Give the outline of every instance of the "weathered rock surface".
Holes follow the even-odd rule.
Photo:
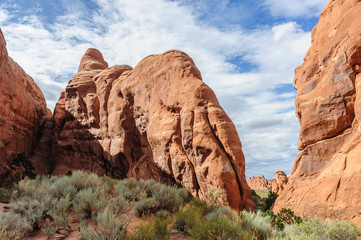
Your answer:
[[[272,192],[274,192],[278,194],[279,196],[284,189],[284,188],[288,181],[288,178],[286,174],[282,171],[276,171],[275,173],[275,177],[273,181],[272,182]]]
[[[272,187],[272,182],[265,179],[264,175],[260,176],[254,176],[250,177],[246,180],[249,187],[253,190],[261,190],[268,189]]]
[[[295,161],[289,181],[284,190],[276,201],[275,210],[285,207],[292,208],[298,214],[307,217],[313,216],[325,219],[329,218],[350,219],[356,222],[361,226],[361,162],[360,158],[361,150],[361,132],[360,128],[361,108],[360,97],[361,67],[361,2],[357,0],[335,0],[329,2],[321,15],[318,23],[312,33],[312,45],[304,59],[304,63],[296,69],[295,74],[294,86],[297,90],[296,105],[296,111],[301,127],[299,141],[299,148],[301,152]]]
[[[38,144],[38,140],[41,136],[42,129],[44,121],[44,117],[47,116],[47,112],[45,99],[41,91],[30,76],[26,74],[22,68],[8,56],[5,39],[0,28],[0,118],[0,185],[4,184],[11,171],[8,165],[10,160],[14,158],[19,153],[23,152],[31,156],[35,148]]]
[[[253,208],[251,194],[245,178],[245,161],[240,141],[234,125],[219,104],[214,92],[203,82],[199,71],[190,57],[181,51],[172,50],[159,55],[152,55],[145,58],[133,69],[126,65],[108,67],[101,53],[95,49],[88,49],[81,61],[78,73],[72,78],[58,102],[54,112],[56,150],[55,148],[56,164],[55,173],[65,173],[74,169],[86,169],[101,174],[107,174],[116,178],[131,177],[148,179],[152,178],[159,181],[176,183],[185,187],[195,196],[206,199],[213,189],[226,189],[221,197],[221,201],[227,201],[231,207],[238,209]]]

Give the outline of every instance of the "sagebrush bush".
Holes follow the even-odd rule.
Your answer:
[[[286,225],[283,231],[285,238],[293,240],[303,239],[318,240],[328,239],[331,240],[355,240],[361,234],[360,229],[357,228],[356,225],[349,221],[335,221],[327,223],[324,223],[319,220],[315,219],[310,219],[298,224]]]
[[[83,189],[90,188],[95,188],[99,187],[102,183],[98,175],[95,174],[87,171],[74,171],[70,177],[69,175],[70,183],[71,185],[75,187],[78,191]]]
[[[120,196],[121,196],[130,201],[136,201],[140,199],[141,191],[141,189],[138,182],[135,179],[131,178],[130,179],[126,179],[118,182],[119,183],[115,185],[115,192]]]
[[[141,200],[136,203],[134,207],[136,214],[138,217],[143,216],[145,216],[149,214],[157,212],[155,210],[155,200],[154,198],[150,198],[148,199]]]
[[[252,213],[253,212],[248,212],[244,210],[243,212],[242,210],[242,226],[245,230],[253,232],[257,237],[257,239],[266,239],[270,237],[272,233],[273,230],[271,220],[269,216],[264,216],[262,212]]]
[[[107,207],[103,211],[98,214],[96,218],[97,226],[94,232],[91,227],[81,226],[80,233],[83,239],[90,240],[112,240],[123,239],[126,235],[126,230],[129,220],[127,219],[123,220],[123,219],[116,218],[116,214],[111,208]]]
[[[20,239],[26,236],[31,232],[33,231],[33,227],[31,223],[29,222],[27,218],[24,218],[19,214],[11,212],[7,212],[5,213],[0,213],[0,238],[7,239]]]
[[[105,207],[110,204],[110,200],[106,199],[104,193],[98,188],[92,188],[90,187],[79,191],[75,196],[73,206],[74,204],[74,210],[79,220],[82,220],[96,217],[97,212],[103,211]]]

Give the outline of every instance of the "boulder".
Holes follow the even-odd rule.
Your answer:
[[[157,55],[151,55],[142,60],[134,69],[126,65],[108,66],[100,52],[95,49],[88,49],[81,61],[78,71],[70,81],[65,91],[61,95],[54,111],[55,132],[54,136],[56,144],[55,155],[55,174],[63,174],[76,169],[86,169],[101,175],[106,174],[116,178],[133,177],[139,179],[149,179],[181,185],[188,189],[193,196],[208,199],[214,190],[226,189],[220,195],[219,201],[228,203],[235,209],[254,209],[250,191],[245,178],[245,161],[240,140],[234,125],[219,104],[214,92],[203,82],[199,71],[190,57],[181,51],[173,50]]]
[[[293,209],[297,215],[304,217],[317,217],[323,219],[349,219],[361,225],[361,174],[361,162],[360,158],[361,150],[361,132],[360,128],[361,110],[360,96],[361,68],[361,6],[361,2],[356,0],[334,0],[329,2],[321,14],[319,21],[312,32],[312,45],[304,59],[304,63],[295,70],[294,86],[297,90],[296,105],[296,111],[301,127],[298,146],[301,151],[294,163],[288,183],[275,203],[275,210],[285,207]]]

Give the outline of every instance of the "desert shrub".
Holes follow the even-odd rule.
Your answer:
[[[195,199],[197,198],[190,200],[190,206],[194,208],[199,210],[199,211],[202,215],[206,215],[211,212],[215,211],[217,208],[215,206],[209,205],[205,200]]]
[[[61,231],[66,235],[72,231],[68,214],[70,209],[71,204],[72,206],[72,202],[70,199],[70,195],[67,196],[63,198],[54,200],[54,206],[52,210],[50,210],[49,215],[53,220],[55,225],[55,228],[51,228],[51,223],[47,224],[47,226],[45,229],[45,233],[47,230],[47,232],[50,236],[55,229],[56,231],[54,232]]]
[[[96,188],[100,186],[102,182],[101,182],[100,178],[96,174],[86,171],[74,171],[71,176],[68,177],[70,181],[69,180],[70,185],[72,185],[79,191],[83,189],[92,188]]]
[[[11,163],[11,166],[15,166],[23,169],[22,178],[29,177],[27,178],[33,179],[37,176],[36,175],[34,172],[35,169],[32,163],[29,159],[29,155],[28,157],[25,153],[19,153],[16,158],[13,159]]]
[[[12,192],[12,190],[8,188],[0,188],[0,202],[3,203],[9,203],[11,198]]]
[[[118,182],[118,180],[111,178],[105,175],[101,177],[100,178],[100,179],[102,183],[102,187],[104,190],[104,191],[109,193],[114,192],[115,188],[115,186]]]
[[[165,218],[170,215],[170,211],[169,213],[167,210],[161,210],[157,211],[155,215],[158,217],[163,218]]]
[[[31,198],[32,198],[34,194],[38,188],[38,186],[34,180],[23,180],[19,182],[17,186],[18,196],[21,197],[27,196]]]
[[[359,229],[351,222],[345,221],[335,221],[327,223],[323,223],[317,219],[310,219],[298,224],[286,225],[283,231],[285,238],[293,240],[305,239],[316,240],[321,240],[325,239],[330,240],[355,240],[361,233]]]
[[[195,239],[204,240],[210,240],[217,239],[221,240],[225,239],[232,240],[230,239],[239,240],[243,239],[248,240],[252,239],[252,234],[243,230],[239,224],[230,219],[225,215],[215,215],[213,218],[206,221],[200,221],[195,224],[189,231],[190,236]]]
[[[273,214],[275,213],[271,210],[267,210],[264,214],[264,216],[269,216],[271,220],[272,226],[273,226],[278,230],[282,230],[286,224],[287,225],[302,223],[303,222],[301,218],[295,215],[293,211],[290,209],[282,208],[277,214]]]
[[[20,201],[11,204],[10,207],[11,211],[15,213],[16,214],[18,214],[28,221],[31,225],[33,229],[36,229],[40,227],[40,224],[46,211],[44,203],[39,201],[36,199],[31,199],[25,198]]]
[[[272,227],[271,219],[269,216],[265,216],[260,212],[255,213],[244,211],[242,211],[242,226],[245,230],[253,232],[257,237],[257,239],[266,239],[271,236],[273,228]]]
[[[97,188],[97,189],[90,188],[86,188],[78,192],[75,197],[74,200],[73,206],[78,219],[81,220],[92,218],[96,217],[96,213],[103,210],[109,204],[109,200],[105,198],[104,193],[100,192],[102,191]],[[74,173],[73,176],[75,175]]]
[[[130,179],[125,179],[118,182],[119,183],[115,185],[115,191],[119,196],[123,196],[126,199],[130,201],[136,201],[140,199],[141,189],[138,182],[133,178],[128,178]]]
[[[96,218],[97,226],[95,230],[96,231],[92,231],[91,227],[87,227],[83,225],[80,228],[80,234],[83,239],[90,240],[112,240],[123,239],[126,234],[126,230],[129,220],[120,220],[116,218],[116,214],[111,208],[107,207],[102,211],[98,214]]]
[[[129,240],[168,240],[170,237],[170,232],[168,228],[168,220],[163,220],[159,218],[155,218],[152,222],[145,225],[141,225],[139,228],[138,232],[128,237]]]
[[[111,206],[113,206],[115,211],[118,213],[120,213],[124,211],[129,205],[129,203],[124,197],[120,196],[119,197],[111,200]]]
[[[142,180],[142,178],[139,182],[139,184],[141,188],[142,191],[146,193],[148,197],[152,196],[152,191],[153,191],[155,190],[151,190],[158,184],[160,183],[156,183],[155,180],[151,179],[147,180]]]
[[[144,199],[137,202],[134,207],[136,214],[138,217],[147,215],[156,212],[155,204],[155,200],[154,198],[150,198],[148,199]]]
[[[27,218],[24,218],[19,214],[11,212],[8,212],[4,213],[0,213],[0,239],[20,239],[24,237],[33,230],[32,224],[29,222]]]
[[[266,211],[270,209],[275,202],[278,196],[277,194],[271,191],[269,191],[267,198],[266,198],[262,207],[262,211],[266,212]]]
[[[220,207],[218,208],[212,212],[211,212],[206,215],[206,220],[210,221],[217,218],[218,217],[222,216],[226,216],[228,218],[232,220],[237,221],[239,220],[239,216],[233,211],[230,209],[226,207]]]
[[[50,239],[52,239],[54,236],[56,232],[58,232],[59,229],[58,228],[55,224],[55,223],[48,219],[47,218],[41,229],[48,237]]]
[[[178,230],[184,232],[188,232],[197,222],[201,221],[202,215],[204,216],[201,211],[203,211],[194,207],[191,206],[186,208],[182,209],[175,214],[175,220],[173,224],[173,228],[174,227]]]
[[[165,185],[161,185],[158,189],[157,191],[153,191],[152,194],[153,198],[155,199],[156,211],[161,210],[166,210],[170,212],[173,212],[178,210],[180,206],[184,201],[183,197],[179,195],[179,192],[177,188]]]
[[[361,236],[361,230],[357,228],[355,224],[350,221],[335,221],[328,223],[327,226],[325,233],[328,238],[334,240],[353,240],[357,238],[357,236]]]

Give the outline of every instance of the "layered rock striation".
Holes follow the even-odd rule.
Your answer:
[[[33,154],[42,136],[42,130],[45,122],[45,118],[49,115],[47,111],[45,99],[40,89],[29,75],[27,75],[21,67],[8,56],[5,39],[0,28],[0,119],[0,185],[4,184],[7,178],[11,174],[10,161],[19,153],[25,153],[29,156]],[[41,157],[39,161],[43,160]]]
[[[176,183],[188,189],[193,196],[207,199],[213,190],[225,189],[219,200],[229,203],[231,207],[238,209],[253,209],[251,194],[245,178],[245,161],[240,141],[234,125],[219,104],[214,92],[203,82],[199,71],[190,57],[181,51],[171,50],[159,55],[151,55],[142,60],[134,69],[126,65],[108,66],[100,52],[95,49],[88,49],[81,61],[78,71],[71,80],[65,90],[61,95],[54,111],[55,131],[54,137],[56,144],[54,155],[56,167],[54,173],[61,174],[76,169],[86,169],[101,174],[105,174],[118,178],[130,177],[147,179],[151,178],[159,181]]]
[[[250,177],[246,180],[249,187],[253,190],[263,190],[268,189],[272,187],[272,181],[268,181],[264,176],[264,175],[260,176],[254,176]]]
[[[296,111],[301,127],[298,147],[302,151],[296,159],[288,183],[275,203],[275,210],[285,207],[292,208],[296,214],[306,217],[349,219],[361,224],[361,190],[360,186],[361,180],[361,132],[360,128],[361,112],[361,73],[361,14],[361,2],[354,0],[335,0],[329,2],[321,15],[318,23],[312,32],[312,45],[305,56],[303,64],[296,69],[295,73],[294,86],[297,90],[296,105]]]

